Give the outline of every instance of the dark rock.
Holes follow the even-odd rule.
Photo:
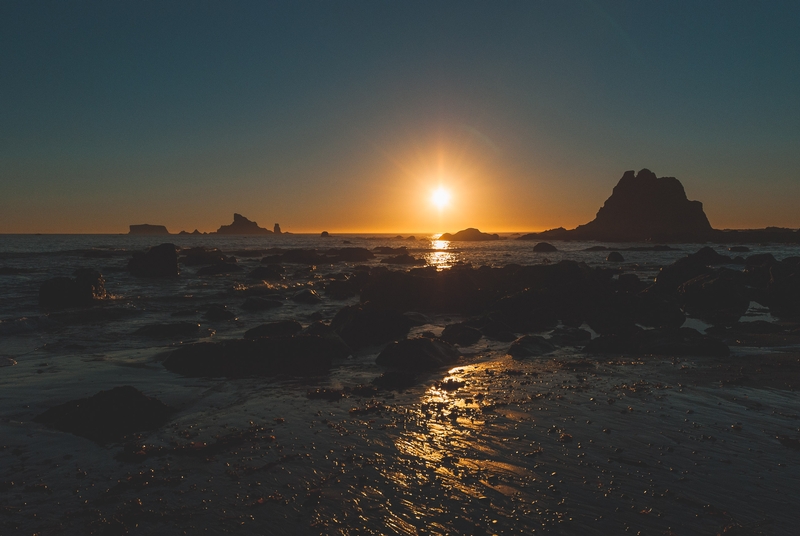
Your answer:
[[[240,272],[243,270],[239,265],[227,262],[201,267],[197,272],[197,276],[214,275],[219,275]]]
[[[275,223],[273,229],[273,233],[277,235],[282,234],[282,232],[279,224],[277,223]]]
[[[106,298],[107,294],[104,287],[104,278],[99,272],[89,269],[78,269],[74,274],[76,278],[61,277],[50,279],[43,282],[39,289],[39,305],[46,309],[54,309],[72,307],[84,307]]]
[[[235,314],[227,310],[227,306],[220,304],[211,304],[208,308],[203,317],[211,321],[226,321],[235,319]]]
[[[369,304],[358,304],[343,308],[336,314],[331,323],[334,329],[349,346],[356,349],[362,347],[381,344],[406,337],[412,324],[410,320],[402,314],[394,310],[378,308]]]
[[[213,265],[226,262],[228,259],[220,250],[216,249],[209,250],[202,247],[196,247],[181,251],[182,255],[183,255],[180,260],[184,265],[191,266]]]
[[[129,234],[134,235],[168,235],[170,234],[165,226],[161,225],[141,224],[134,225],[129,225]]]
[[[556,247],[546,242],[541,242],[536,244],[533,248],[533,252],[541,252],[545,253],[556,252],[558,251]]]
[[[411,311],[403,313],[406,318],[411,322],[411,325],[416,327],[426,325],[432,323],[430,318],[423,314],[416,312]]]
[[[284,268],[279,265],[273,265],[259,266],[255,268],[247,274],[247,277],[253,279],[257,279],[265,281],[278,281],[283,279]]]
[[[374,379],[371,383],[379,389],[386,390],[393,390],[400,391],[408,389],[417,384],[417,373],[412,371],[402,370],[389,370]]]
[[[440,338],[446,342],[462,346],[470,346],[478,342],[483,336],[483,334],[480,330],[462,323],[447,325],[442,332]]]
[[[729,347],[717,339],[704,335],[691,328],[668,328],[662,329],[642,330],[628,336],[616,335],[603,335],[589,342],[583,350],[588,353],[607,353],[640,355],[689,356],[724,357],[729,356]]]
[[[748,311],[750,300],[745,285],[746,276],[740,272],[723,268],[714,272],[699,276],[684,283],[678,289],[686,313],[713,324],[731,324],[736,322]]]
[[[296,302],[311,305],[320,303],[322,300],[317,292],[311,289],[305,288],[292,295],[291,299]]]
[[[481,326],[480,331],[486,338],[494,341],[509,342],[516,340],[516,336],[509,326],[504,323],[496,321],[491,321]]]
[[[538,357],[555,351],[556,347],[549,341],[541,336],[531,335],[526,335],[514,341],[507,353],[516,359],[520,359],[528,357]]]
[[[388,257],[381,260],[381,263],[386,264],[411,265],[425,265],[426,261],[423,259],[419,259],[410,255],[406,253],[400,255]]]
[[[320,236],[326,238],[331,236],[327,231],[323,231]]]
[[[133,256],[128,263],[128,269],[132,275],[147,277],[177,277],[179,274],[177,249],[174,244],[167,243],[152,247],[146,253],[140,252],[134,252]]]
[[[624,262],[625,260],[623,256],[618,252],[614,251],[611,251],[606,258],[606,261],[611,262],[617,263]]]
[[[58,430],[75,434],[99,443],[106,443],[120,440],[129,434],[157,428],[168,422],[174,410],[156,399],[147,397],[132,386],[122,386],[98,393],[91,397],[70,401],[49,409],[35,418],[35,422],[45,424]]]
[[[445,233],[440,236],[438,240],[449,241],[492,241],[501,239],[498,234],[481,233],[477,228],[468,228],[457,232],[455,234]]]
[[[356,296],[360,289],[359,281],[354,277],[350,277],[343,280],[334,280],[327,283],[325,287],[325,294],[331,298],[337,300],[344,300]]]
[[[200,328],[200,324],[192,322],[180,322],[176,323],[167,323],[151,324],[143,326],[137,329],[133,334],[145,337],[157,338],[187,337],[196,336],[199,332]]]
[[[274,233],[267,229],[259,227],[257,223],[248,219],[242,215],[234,213],[232,224],[221,226],[216,232],[216,234],[235,235],[270,235]]]
[[[591,340],[591,333],[583,329],[571,327],[563,326],[552,331],[549,340],[554,344],[568,346],[582,346]]]
[[[711,247],[707,246],[688,256],[687,258],[699,264],[710,266],[730,263],[732,259],[730,257],[720,254]]]
[[[301,324],[293,320],[283,320],[264,324],[248,330],[244,334],[245,339],[250,339],[268,337],[294,336],[302,330]]]
[[[236,378],[285,374],[304,376],[326,373],[332,364],[332,360],[346,357],[350,353],[348,348],[335,339],[308,335],[298,335],[285,337],[270,337],[250,339],[221,341],[216,343],[198,343],[181,347],[171,353],[163,363],[168,370],[190,377],[225,377]]]
[[[790,317],[800,315],[800,258],[788,258],[774,264],[770,268],[770,279],[765,292],[766,304],[775,315],[783,317]]]
[[[255,296],[251,296],[246,298],[241,308],[247,311],[258,311],[271,309],[283,306],[283,301],[276,299],[272,299]]]
[[[712,235],[712,229],[703,211],[702,203],[688,200],[682,185],[677,179],[670,177],[657,178],[655,174],[645,168],[637,174],[628,170],[614,188],[612,194],[598,212],[595,220],[570,231],[559,229],[526,235],[519,238],[528,240],[545,239],[615,241],[626,242],[651,240],[676,242],[705,240]]]
[[[412,371],[424,371],[437,369],[457,363],[461,356],[460,352],[448,343],[440,340],[421,337],[420,338],[408,339],[393,343],[382,350],[376,359],[376,364],[390,368]]]

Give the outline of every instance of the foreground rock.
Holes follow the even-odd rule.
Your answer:
[[[482,332],[478,329],[462,323],[457,324],[452,324],[445,327],[440,337],[443,340],[451,344],[456,344],[460,346],[470,346],[478,342],[483,336]]]
[[[161,225],[141,224],[135,224],[129,226],[129,235],[168,235],[170,234],[165,226]]]
[[[229,225],[222,225],[216,232],[216,234],[235,235],[272,235],[273,231],[258,226],[256,222],[252,221],[238,213],[234,213],[233,218],[233,222]]]
[[[531,335],[527,335],[515,340],[509,349],[507,353],[516,359],[520,359],[530,357],[538,357],[552,352],[557,349],[551,342],[541,336]]]
[[[200,343],[184,346],[171,353],[164,362],[164,367],[173,372],[192,377],[219,377],[240,378],[256,376],[270,376],[285,374],[301,376],[323,374],[329,370],[333,360],[347,357],[350,353],[350,349],[336,338],[311,335],[298,335],[294,336],[267,337],[244,340],[231,340],[212,343]]]
[[[177,277],[179,274],[177,248],[174,244],[167,243],[152,247],[146,252],[134,252],[132,257],[128,263],[128,269],[132,275],[144,277]]]
[[[356,349],[406,338],[413,321],[395,310],[378,308],[369,304],[359,304],[343,308],[335,316],[331,322],[331,326],[349,346]]]
[[[132,386],[122,386],[98,393],[91,397],[70,401],[50,409],[35,418],[36,422],[101,443],[117,441],[132,433],[158,428],[170,420],[173,409],[154,398],[149,398]]]
[[[489,241],[500,240],[499,234],[494,234],[484,233],[475,228],[468,228],[452,234],[450,233],[445,233],[440,236],[438,240],[449,241]]]
[[[712,236],[713,231],[700,202],[688,200],[682,184],[674,177],[657,178],[649,169],[643,169],[637,174],[632,171],[626,171],[613,190],[612,194],[598,212],[594,220],[573,230],[559,229],[526,235],[519,239],[595,240],[615,242],[648,241],[692,242],[705,240]]]
[[[722,341],[702,334],[692,328],[664,328],[662,329],[642,330],[624,335],[604,335],[588,343],[583,350],[588,353],[677,356],[691,356],[724,357],[729,356],[729,348]]]
[[[536,244],[533,248],[533,252],[556,252],[558,251],[556,247],[546,242],[541,242]]]
[[[46,309],[55,309],[73,307],[84,307],[106,298],[107,294],[104,286],[105,280],[99,272],[88,269],[79,269],[74,274],[76,278],[60,277],[47,280],[42,283],[39,290],[39,305]]]
[[[461,356],[460,352],[449,344],[440,340],[421,337],[412,339],[407,339],[391,344],[382,350],[375,362],[381,366],[415,372],[420,371],[434,370],[457,363]]]

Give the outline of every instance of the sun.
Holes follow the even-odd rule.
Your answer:
[[[447,206],[450,202],[451,196],[450,192],[446,189],[442,187],[437,188],[439,189],[434,190],[431,197],[431,201],[435,206],[441,210]]]

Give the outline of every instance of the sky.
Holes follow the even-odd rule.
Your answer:
[[[701,200],[714,228],[800,227],[800,2],[677,1],[661,2],[580,0],[499,2],[447,1],[189,2],[35,2],[6,0],[0,4],[0,233],[125,233],[129,224],[163,224],[171,231],[213,231],[238,212],[270,229],[274,223],[291,232],[452,232],[469,226],[492,232],[533,231],[590,222],[625,170],[645,168],[681,180],[690,199]],[[452,201],[441,209],[430,202],[433,190],[448,189]]]

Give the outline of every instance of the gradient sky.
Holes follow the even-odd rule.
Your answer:
[[[125,233],[131,223],[165,224],[170,230],[211,231],[241,213],[269,228],[276,222],[293,232],[442,232],[472,226],[495,232],[571,227],[591,220],[625,170],[644,168],[681,180],[690,199],[701,200],[714,228],[800,226],[800,2],[662,2],[577,0],[508,2],[332,2],[5,2],[0,12],[0,232]],[[430,192],[441,183],[453,191],[452,205],[439,213],[429,202]]]

